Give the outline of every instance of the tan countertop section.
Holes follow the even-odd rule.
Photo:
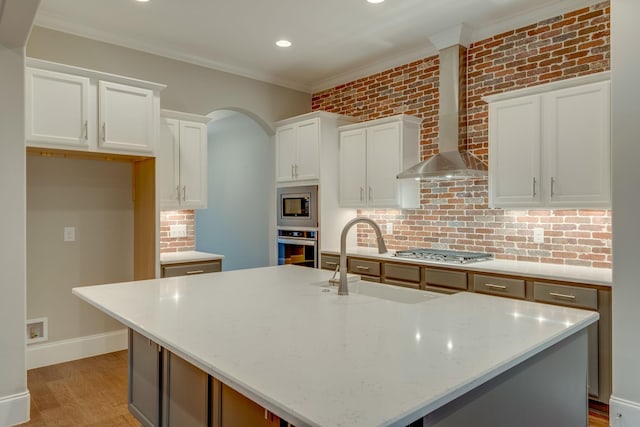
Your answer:
[[[195,251],[183,251],[185,252],[180,252],[160,253],[160,263],[163,265],[183,263],[191,262],[204,261],[220,260],[224,258],[224,255]]]
[[[612,270],[588,267],[539,263],[503,260],[494,260],[465,264],[458,264],[435,261],[427,261],[394,257],[395,251],[390,251],[385,254],[378,254],[377,248],[361,247],[347,248],[347,254],[351,256],[418,265],[447,267],[482,273],[507,274],[532,278],[547,279],[593,285],[612,287]],[[322,253],[334,255],[339,255],[339,250],[335,249],[331,250],[323,249]]]

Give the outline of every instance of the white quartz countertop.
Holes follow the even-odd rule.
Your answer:
[[[379,254],[376,248],[362,247],[352,247],[347,250],[348,255],[360,257],[405,263],[454,268],[465,270],[490,273],[505,274],[578,283],[612,287],[612,269],[595,268],[579,266],[564,265],[504,260],[493,260],[464,264],[459,264],[436,261],[401,258],[394,256],[396,252],[392,250],[384,254]],[[323,250],[322,253],[339,255],[339,249]]]
[[[434,410],[596,321],[598,313],[472,293],[461,293],[450,296],[434,294],[423,302],[409,304],[353,293],[343,297],[321,285],[332,275],[330,271],[288,265],[236,271],[75,288],[74,294],[192,363],[296,426],[361,426],[404,425]]]
[[[184,251],[182,252],[178,252],[160,253],[160,263],[164,265],[180,263],[203,261],[218,260],[225,258],[223,255],[196,251]]]

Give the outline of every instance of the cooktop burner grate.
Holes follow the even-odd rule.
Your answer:
[[[395,253],[395,257],[438,261],[462,264],[489,260],[493,259],[493,255],[491,254],[472,252],[456,251],[432,249],[416,248],[417,249],[402,250]]]

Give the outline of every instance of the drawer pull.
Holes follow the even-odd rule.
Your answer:
[[[507,288],[507,286],[502,285],[498,285],[490,283],[485,283],[484,285],[489,288],[502,290],[506,290]]]
[[[325,265],[332,266],[336,266],[337,264],[337,262],[327,261],[325,261]]]
[[[573,300],[577,299],[576,298],[576,296],[574,295],[565,294],[553,292],[549,292],[549,295],[555,297]]]
[[[187,275],[198,274],[204,273],[204,270],[193,270],[191,271],[187,271],[186,273]]]
[[[362,270],[369,270],[370,268],[366,266],[356,266],[357,269]]]

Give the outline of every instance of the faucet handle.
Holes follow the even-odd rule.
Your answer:
[[[332,276],[329,280],[330,285],[335,286],[339,284],[339,278],[336,278],[336,276],[339,271],[339,263],[336,267]]]

